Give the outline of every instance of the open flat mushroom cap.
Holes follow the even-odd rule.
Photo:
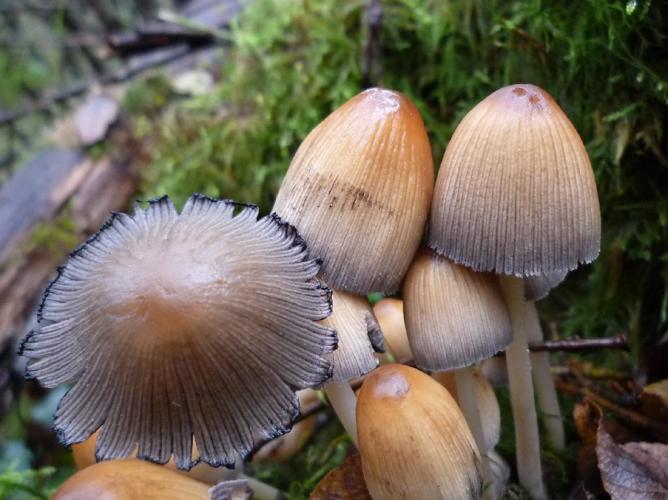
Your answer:
[[[79,471],[62,484],[51,498],[55,500],[88,500],[93,499],[120,500],[206,500],[210,498],[208,485],[199,482],[184,475],[157,465],[142,461],[129,459],[131,460],[113,460],[96,464]]]
[[[404,318],[403,305],[403,301],[393,298],[383,298],[373,306],[373,310],[382,331],[386,346],[390,352],[398,362],[405,363],[413,359],[413,354],[410,349]]]
[[[432,371],[451,370],[467,366],[491,356],[507,347],[512,339],[510,318],[495,275],[479,273],[458,265],[428,249],[420,249],[406,277],[403,290],[405,319],[409,341],[417,366]]]
[[[362,295],[372,292],[392,293],[397,290],[423,235],[433,191],[434,175],[430,144],[419,112],[409,99],[397,92],[375,88],[359,93],[332,113],[305,138],[293,160],[277,196],[274,211],[295,226],[306,240],[312,253],[323,258],[322,277],[333,288]]]
[[[332,314],[321,322],[336,331],[338,339],[338,348],[328,356],[333,366],[333,374],[330,382],[336,382],[347,381],[365,374],[374,369],[379,363],[373,351],[382,352],[384,349],[384,345],[382,333],[367,299],[349,293],[333,290],[332,297]]]
[[[547,297],[551,290],[563,282],[568,274],[567,271],[559,271],[550,273],[531,276],[524,279],[525,291],[525,299],[528,301],[537,301]]]
[[[497,90],[473,108],[458,126],[446,150],[435,187],[430,223],[429,246],[452,260],[475,270],[522,277],[575,269],[579,264],[592,262],[599,254],[601,226],[599,203],[592,168],[584,146],[575,128],[557,104],[544,90],[530,84],[516,84]]]
[[[424,499],[478,499],[481,492],[480,456],[465,420],[457,404],[444,387],[424,373],[404,365],[390,364],[382,366],[366,377],[359,394],[356,411],[360,452],[364,476],[372,498],[385,500]]]
[[[165,464],[172,455],[178,468],[192,467],[193,438],[202,461],[212,465],[232,465],[238,456],[245,457],[259,442],[287,432],[299,410],[295,389],[321,385],[333,371],[326,355],[336,347],[336,333],[318,322],[330,313],[330,291],[317,280],[318,262],[309,258],[305,245],[292,228],[273,215],[258,219],[258,208],[194,195],[179,214],[167,197],[136,208],[134,215],[116,214],[98,233],[73,253],[45,294],[36,329],[23,341],[22,354],[29,358],[27,373],[46,387],[74,383],[56,410],[54,426],[63,445],[81,442],[101,427],[96,450],[98,460],[127,457],[136,449],[138,457]]]

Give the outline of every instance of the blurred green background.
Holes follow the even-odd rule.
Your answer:
[[[122,101],[142,172],[139,197],[170,195],[179,205],[193,192],[257,203],[267,213],[293,154],[304,136],[332,110],[367,86],[381,86],[402,91],[417,103],[429,132],[436,166],[458,121],[473,105],[500,86],[523,81],[539,85],[555,97],[583,137],[595,171],[603,218],[603,247],[598,261],[573,273],[540,307],[543,317],[563,336],[599,337],[623,333],[630,337],[631,353],[600,353],[588,358],[614,370],[626,371],[644,381],[668,377],[668,154],[665,131],[668,105],[668,13],[661,2],[646,0],[614,1],[595,0],[579,1],[384,0],[378,3],[359,0],[256,0],[248,4],[229,28],[217,33],[221,43],[213,87],[200,96],[179,96],[159,70],[130,81]],[[35,28],[24,11],[15,25],[0,5],[5,25],[0,35],[0,106],[9,110],[63,83],[89,63],[76,63],[67,49],[43,50],[45,36],[57,41],[67,37],[68,23],[55,1],[55,15]],[[306,451],[299,467],[259,473],[300,497],[330,467],[345,456],[345,443],[332,441],[335,429]],[[0,130],[4,175],[16,169],[30,151],[42,144],[53,118],[27,118],[13,127]],[[4,421],[3,465],[10,463],[15,443],[28,439],[15,407]],[[117,0],[104,5],[116,15],[118,27],[131,26],[137,15],[150,16],[158,4],[138,13],[135,2]],[[58,474],[45,483],[38,477],[26,483],[48,488],[58,481]],[[112,141],[94,147],[93,155],[115,148]],[[31,402],[22,412],[36,411],[37,403]],[[21,134],[32,138],[16,142]]]

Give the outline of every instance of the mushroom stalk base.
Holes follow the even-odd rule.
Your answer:
[[[560,450],[564,448],[565,442],[564,426],[554,380],[550,370],[549,354],[545,352],[532,352],[530,356],[533,370],[533,380],[538,398],[538,404],[544,419],[545,426],[551,443],[555,448]],[[530,342],[543,341],[543,332],[534,302],[528,302],[526,307]]]
[[[332,382],[324,385],[324,391],[330,404],[334,410],[344,428],[349,435],[355,446],[358,448],[356,416],[356,395],[348,382]]]
[[[529,327],[526,302],[524,298],[524,282],[519,278],[511,276],[500,276],[500,282],[511,318],[514,339],[506,351],[506,355],[516,443],[516,458],[520,484],[527,489],[531,497],[538,500],[547,498],[543,482],[541,465],[539,436],[530,358],[528,346]]]
[[[480,454],[482,476],[484,485],[483,494],[483,498],[492,498],[489,493],[494,488],[491,488],[493,479],[489,463],[485,441],[483,427],[478,404],[477,395],[476,384],[473,367],[470,366],[454,371],[455,381],[457,389],[457,397],[460,408],[467,422],[475,441]]]

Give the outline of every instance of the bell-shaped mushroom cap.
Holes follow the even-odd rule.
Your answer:
[[[497,445],[500,438],[501,422],[500,408],[494,391],[491,385],[487,380],[477,369],[474,373],[475,387],[475,394],[479,413],[481,421],[486,452],[490,451]],[[444,386],[455,399],[459,400],[459,396],[454,376],[454,372],[435,372],[431,376]]]
[[[543,90],[533,85],[517,84],[497,90],[473,108],[458,126],[445,152],[434,191],[430,225],[429,246],[454,261],[476,270],[523,277],[573,269],[580,264],[592,262],[599,254],[601,226],[599,205],[594,176],[586,150],[575,128],[553,99]]]
[[[322,277],[333,288],[362,295],[372,292],[392,293],[398,289],[402,279],[421,240],[428,215],[434,181],[433,161],[428,137],[417,108],[403,94],[383,89],[373,88],[358,94],[332,113],[307,136],[296,153],[278,194],[274,209],[282,218],[296,226],[308,243],[312,254],[323,258]]]
[[[330,314],[330,291],[315,279],[319,267],[317,261],[309,259],[305,245],[292,228],[273,215],[257,220],[258,208],[196,196],[190,198],[179,215],[167,197],[154,201],[146,208],[137,205],[134,215],[117,214],[92,238],[73,253],[45,294],[37,327],[24,341],[22,352],[29,360],[27,373],[47,388],[74,381],[55,414],[55,428],[64,446],[84,440],[101,427],[96,453],[98,459],[127,457],[136,448],[138,457],[165,464],[172,454],[179,469],[192,467],[193,437],[202,461],[212,465],[232,465],[238,456],[245,457],[258,442],[286,432],[299,411],[295,389],[320,385],[331,375],[331,365],[325,356],[336,347],[335,333],[317,322]]]
[[[525,287],[525,299],[528,301],[537,301],[546,297],[550,291],[564,281],[568,271],[558,271],[556,272],[536,275],[528,277],[524,279]]]
[[[209,486],[169,469],[143,461],[130,459],[128,460],[113,460],[96,464],[79,471],[62,484],[52,496],[52,500],[87,500],[100,498],[106,500],[209,500]]]
[[[340,291],[333,289],[332,298],[332,314],[321,322],[336,331],[338,339],[338,348],[329,355],[333,368],[332,378],[327,382],[340,382],[349,380],[363,375],[374,369],[379,364],[374,352],[383,348],[382,339],[382,334],[367,298]]]
[[[417,366],[432,371],[450,370],[467,366],[491,356],[507,347],[511,340],[511,325],[507,309],[495,276],[472,271],[426,249],[421,249],[411,267],[405,279],[403,294],[406,326],[410,344]]]
[[[383,334],[387,348],[397,361],[401,363],[405,363],[413,359],[413,354],[410,348],[404,320],[403,305],[403,301],[393,298],[384,298],[377,302],[373,307],[373,311],[377,319]]]
[[[426,374],[404,365],[390,364],[382,366],[367,376],[362,386],[357,403],[357,420],[359,444],[364,476],[371,496],[376,499],[392,500],[417,499],[478,498],[481,491],[480,456],[465,420],[456,403],[445,388]]]

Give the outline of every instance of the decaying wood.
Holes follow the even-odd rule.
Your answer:
[[[26,319],[34,307],[43,289],[54,274],[55,269],[64,260],[67,249],[60,251],[32,245],[30,241],[35,229],[42,224],[49,223],[64,213],[75,224],[77,235],[82,239],[96,230],[108,217],[110,211],[123,209],[136,187],[136,177],[129,163],[123,161],[104,158],[94,161],[77,152],[65,150],[47,150],[38,155],[35,159],[19,171],[0,190],[0,270],[0,346],[11,340],[15,332],[20,332]]]

